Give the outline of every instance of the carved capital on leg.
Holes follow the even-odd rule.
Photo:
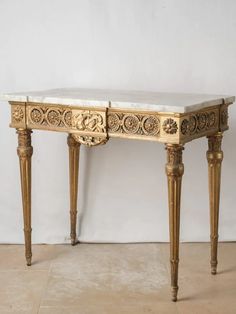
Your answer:
[[[21,183],[22,197],[23,211],[24,225],[25,247],[25,254],[27,265],[30,266],[32,257],[31,242],[31,231],[32,233],[31,224],[31,159],[33,152],[33,148],[31,145],[31,135],[32,131],[25,129],[17,129],[18,137],[18,146],[17,151],[19,158],[20,165]]]
[[[182,176],[184,172],[184,166],[182,162],[182,156],[183,146],[176,144],[166,144],[167,156],[166,172],[168,180],[168,188],[169,210],[169,220],[170,242],[170,254],[171,276],[172,298],[173,301],[177,301],[178,285],[178,275],[179,253],[179,237],[180,215],[180,206],[181,190],[181,186]]]
[[[221,169],[221,165],[223,158],[223,151],[221,150],[221,146],[223,135],[221,131],[215,134],[208,137],[208,147],[207,156],[208,164],[209,186],[210,212],[210,228],[211,250],[211,273],[216,275],[218,262],[217,259],[218,235],[219,212],[220,194]]]

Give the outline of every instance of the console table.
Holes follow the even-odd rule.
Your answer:
[[[16,128],[18,135],[18,146],[17,151],[20,163],[21,183],[24,220],[25,250],[27,265],[31,265],[31,160],[33,149],[31,143],[31,136],[32,130],[42,130],[63,132],[68,133],[67,141],[69,149],[70,199],[71,242],[73,246],[77,242],[76,229],[79,156],[80,145],[83,144],[91,147],[97,145],[104,144],[111,138],[138,139],[165,143],[167,154],[166,172],[168,184],[170,245],[170,255],[172,300],[177,301],[178,284],[179,240],[181,182],[184,169],[182,158],[184,144],[201,137],[208,137],[208,148],[207,155],[209,174],[210,223],[211,255],[211,273],[216,275],[217,267],[218,223],[219,211],[221,165],[223,157],[221,146],[223,132],[228,129],[228,107],[236,98],[227,96],[188,94],[176,94],[145,92],[93,90],[85,89],[56,89],[47,91],[11,94],[5,94],[4,99],[8,100],[11,106],[11,127]]]

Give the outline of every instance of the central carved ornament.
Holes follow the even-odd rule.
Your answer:
[[[74,115],[72,119],[72,127],[81,132],[82,133],[76,133],[72,134],[75,140],[79,142],[88,146],[95,146],[97,145],[106,143],[108,139],[107,136],[105,111],[104,113],[92,112],[88,110],[86,111],[82,111]]]
[[[74,116],[73,119],[73,126],[80,131],[96,132],[103,133],[106,131],[105,128],[104,120],[101,114],[97,113],[92,113],[88,111],[85,111]]]

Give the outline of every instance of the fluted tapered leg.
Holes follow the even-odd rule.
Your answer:
[[[17,129],[18,137],[18,145],[17,152],[19,157],[20,165],[21,184],[22,196],[23,211],[24,225],[25,247],[25,254],[27,265],[30,266],[32,257],[31,242],[31,231],[32,233],[31,224],[31,158],[33,153],[33,149],[31,145],[31,130],[21,129]]]
[[[74,245],[77,243],[76,227],[77,217],[77,206],[78,184],[79,161],[80,143],[78,143],[69,133],[67,141],[69,149],[69,165],[70,187],[70,210],[71,232],[70,234],[71,238],[71,244]]]
[[[170,255],[171,277],[172,297],[172,301],[177,301],[178,285],[178,275],[179,253],[179,239],[180,217],[180,208],[181,190],[181,186],[182,176],[184,172],[184,166],[182,162],[182,154],[183,146],[175,144],[166,144],[167,153],[167,157],[166,172],[168,180],[168,188],[169,210],[169,221],[170,243]]]
[[[219,212],[220,194],[221,169],[221,165],[223,158],[223,153],[221,149],[221,144],[223,135],[220,131],[216,134],[208,137],[208,146],[207,157],[208,163],[209,185],[210,212],[210,228],[211,250],[211,273],[216,275],[218,262],[217,259],[218,235]]]

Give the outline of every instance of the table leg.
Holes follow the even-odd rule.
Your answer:
[[[211,249],[211,273],[216,275],[217,269],[217,257],[218,235],[219,208],[220,196],[220,192],[221,170],[221,165],[223,158],[223,153],[221,149],[221,144],[223,135],[220,131],[214,135],[208,137],[208,146],[207,157],[208,163],[209,185],[210,212],[210,227]]]
[[[77,243],[76,227],[77,217],[77,206],[78,184],[78,177],[79,165],[79,161],[80,143],[79,143],[73,138],[71,134],[69,134],[67,140],[68,145],[69,149],[69,165],[70,187],[70,210],[71,232],[70,234],[71,238],[71,244],[74,245]]]
[[[171,277],[172,297],[172,301],[177,301],[178,285],[178,275],[179,253],[179,239],[180,217],[180,208],[181,190],[181,186],[182,176],[184,172],[184,166],[182,162],[182,156],[183,146],[175,144],[166,144],[167,153],[167,157],[166,172],[168,180],[168,188],[169,210],[169,221],[170,243],[170,255]]]
[[[21,183],[22,197],[23,211],[24,225],[25,247],[25,254],[27,265],[30,266],[31,264],[32,253],[31,246],[31,231],[32,233],[31,224],[31,159],[33,152],[33,148],[31,145],[31,130],[23,129],[17,129],[18,137],[18,145],[17,152],[19,157],[20,167]]]

